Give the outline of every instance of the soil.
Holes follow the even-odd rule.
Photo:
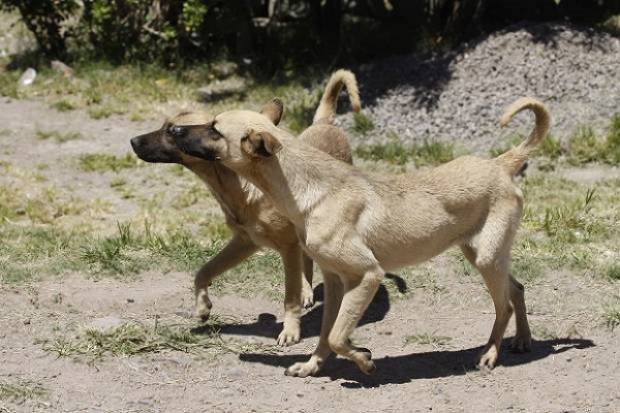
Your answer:
[[[129,320],[151,325],[157,321],[200,324],[192,319],[191,273],[147,273],[134,280],[91,279],[79,273],[22,284],[0,284],[0,382],[38,382],[48,393],[18,402],[0,399],[0,412],[308,412],[491,412],[495,411],[612,413],[620,411],[620,356],[618,332],[604,326],[599,315],[605,298],[620,294],[618,284],[583,275],[552,272],[525,290],[535,340],[531,353],[513,354],[505,344],[497,367],[489,373],[474,369],[475,358],[490,333],[494,315],[492,303],[478,275],[466,277],[440,271],[435,290],[408,285],[409,293],[402,298],[382,289],[353,338],[356,343],[372,349],[378,370],[374,376],[363,376],[349,360],[331,359],[320,376],[302,379],[283,376],[285,367],[308,356],[316,344],[321,312],[320,287],[317,287],[317,304],[302,317],[303,338],[301,343],[272,351],[225,353],[210,358],[199,352],[166,351],[126,357],[108,355],[94,361],[79,357],[59,357],[45,348],[44,342],[64,331],[71,332],[78,327],[105,328]],[[158,127],[157,122],[137,123],[118,118],[91,120],[82,112],[59,113],[38,102],[0,100],[0,126],[11,131],[10,138],[3,137],[0,159],[28,168],[42,162],[50,164],[46,175],[54,185],[74,188],[77,195],[106,196],[108,175],[80,173],[66,165],[66,155],[91,152],[127,153],[129,137]],[[221,328],[222,338],[272,346],[280,327],[281,303],[262,297],[245,298],[235,295],[214,295],[214,314],[235,320]],[[81,132],[85,138],[60,144],[35,139],[37,127]],[[407,343],[407,337],[418,334],[447,337],[442,344]],[[446,260],[439,258],[433,264],[442,269]],[[506,343],[515,329],[511,324]],[[595,179],[598,171],[583,179]]]

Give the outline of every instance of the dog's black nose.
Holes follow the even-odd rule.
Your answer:
[[[140,146],[140,141],[139,137],[135,137],[130,140],[131,145],[134,150]]]

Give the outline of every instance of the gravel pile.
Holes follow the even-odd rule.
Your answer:
[[[547,103],[552,115],[552,135],[564,139],[579,125],[586,124],[602,130],[615,112],[620,114],[620,39],[598,31],[559,24],[516,25],[469,43],[456,52],[446,56],[428,56],[412,55],[395,57],[360,67],[356,70],[361,87],[364,111],[374,122],[376,127],[368,136],[355,138],[358,142],[385,142],[387,130],[396,131],[404,142],[411,142],[432,139],[456,142],[475,151],[486,151],[516,132],[526,134],[534,123],[529,114],[518,116],[509,128],[501,130],[497,124],[504,107],[520,96],[536,97]],[[351,115],[340,118],[339,123],[351,126]]]

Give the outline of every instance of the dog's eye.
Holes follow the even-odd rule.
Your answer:
[[[218,140],[222,137],[221,133],[216,130],[218,129],[215,129],[215,124],[212,124],[210,128],[212,133],[211,135],[211,139],[214,140]]]
[[[183,127],[174,125],[169,128],[168,131],[172,136],[177,137],[183,137],[186,133],[187,129]]]

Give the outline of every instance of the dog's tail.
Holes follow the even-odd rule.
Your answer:
[[[548,133],[550,125],[550,116],[548,110],[542,102],[532,98],[526,97],[517,100],[508,107],[502,116],[499,124],[504,127],[510,122],[514,115],[526,109],[532,110],[535,115],[535,126],[526,140],[516,147],[504,153],[497,158],[500,161],[508,168],[509,172],[513,175],[517,174],[527,160],[530,154]]]
[[[353,111],[359,112],[361,108],[359,93],[356,77],[352,72],[348,70],[340,69],[332,74],[327,84],[319,105],[313,119],[313,124],[322,123],[326,123],[331,124],[337,108],[337,100],[343,86],[346,86]]]

